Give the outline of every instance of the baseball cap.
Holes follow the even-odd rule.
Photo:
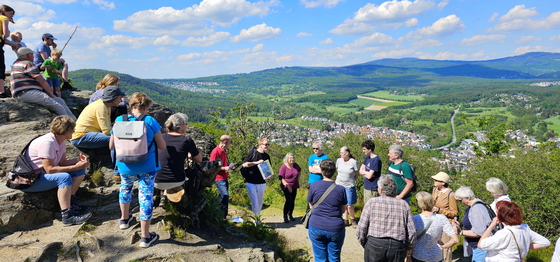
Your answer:
[[[57,40],[52,34],[48,33],[45,33],[42,35],[42,39],[46,39],[44,38],[50,39]]]
[[[30,53],[36,53],[33,50],[27,47],[21,47],[17,50],[16,54],[17,52],[18,57],[26,55]]]

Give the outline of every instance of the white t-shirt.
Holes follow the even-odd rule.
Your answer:
[[[541,235],[531,230],[527,224],[520,224],[522,225],[510,226],[506,226],[502,229],[496,232],[494,235],[479,241],[479,245],[480,249],[488,251],[486,257],[486,262],[516,262],[520,261],[519,252],[517,246],[518,244],[521,251],[521,257],[526,257],[531,243],[534,243],[540,246],[545,247],[550,245],[550,241]]]
[[[550,262],[560,262],[560,237],[557,241],[555,246],[555,250],[552,257],[552,261]]]
[[[442,247],[437,243],[441,238],[443,232],[449,236],[455,235],[455,231],[446,216],[439,214],[434,214],[430,216],[419,215],[421,214],[413,216],[413,220],[416,228],[417,237],[422,232],[427,225],[431,217],[433,217],[432,223],[426,233],[422,237],[418,239],[413,250],[412,256],[417,259],[423,261],[442,261]]]
[[[354,187],[355,185],[355,172],[359,170],[358,167],[356,160],[352,158],[345,162],[342,158],[338,158],[336,164],[337,169],[338,173],[335,183],[344,187]]]

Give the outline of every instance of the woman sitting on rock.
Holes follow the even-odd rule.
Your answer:
[[[41,170],[40,178],[33,185],[22,191],[27,192],[37,192],[46,191],[58,187],[57,195],[62,215],[62,222],[64,226],[83,223],[91,217],[91,214],[86,206],[77,205],[75,195],[86,173],[86,169],[89,165],[88,159],[81,154],[79,158],[69,159],[66,158],[66,140],[70,139],[74,131],[75,121],[68,116],[56,116],[50,124],[50,132],[33,140],[30,145],[28,151],[29,162],[35,170]]]

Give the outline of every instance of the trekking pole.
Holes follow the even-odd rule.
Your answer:
[[[75,29],[65,44],[61,50],[61,52],[64,51],[64,50],[68,43],[72,38],[76,31],[78,27],[77,25]]]

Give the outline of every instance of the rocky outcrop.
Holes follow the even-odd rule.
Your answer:
[[[24,230],[59,217],[59,208],[56,196],[56,189],[38,193],[24,193],[18,190],[12,190],[5,187],[6,175],[16,157],[29,140],[37,136],[49,132],[49,124],[56,115],[45,108],[35,104],[17,102],[15,99],[0,99],[0,184],[0,230],[0,234],[20,230]],[[90,188],[97,187],[95,192],[103,192],[110,195],[112,191],[118,190],[118,186],[113,186],[113,173],[110,152],[106,149],[86,150],[82,151],[90,158],[91,165],[83,185],[85,194]],[[202,153],[206,158],[215,146],[213,137],[205,134],[198,128],[189,126],[186,136],[191,136]],[[63,96],[69,107],[78,115],[88,103],[92,91],[84,91],[76,92],[64,91]],[[163,126],[166,119],[172,114],[171,110],[162,105],[154,104],[150,110],[150,114]],[[67,142],[67,154],[69,158],[76,157],[83,152]],[[99,169],[103,175],[103,182],[99,184],[91,183],[91,173]],[[113,201],[117,202],[119,198],[115,197]],[[95,205],[97,203],[87,203]]]

